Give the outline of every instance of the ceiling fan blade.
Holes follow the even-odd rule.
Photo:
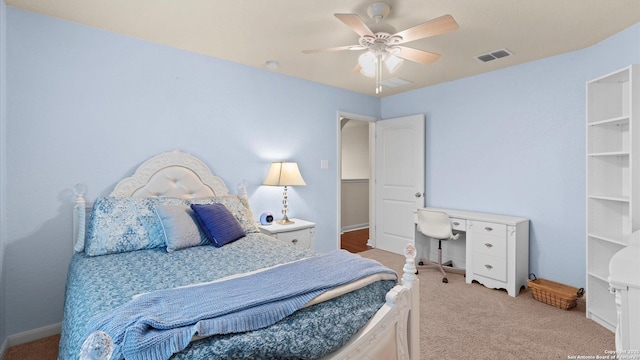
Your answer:
[[[366,49],[365,47],[358,45],[347,45],[349,46],[344,46],[327,48],[315,49],[307,50],[303,50],[304,55],[305,54],[309,54],[325,52],[339,51],[348,50],[362,50]]]
[[[338,13],[333,15],[337,18],[350,28],[360,36],[368,35],[373,36],[375,35],[366,24],[362,21],[358,15],[354,14],[342,14]]]
[[[404,43],[449,32],[457,30],[459,27],[457,23],[451,15],[445,15],[443,16],[394,34],[396,36],[402,37],[402,40],[398,43]]]
[[[440,54],[419,50],[402,46],[397,46],[400,50],[395,56],[412,61],[423,64],[430,64],[436,61],[440,58]]]

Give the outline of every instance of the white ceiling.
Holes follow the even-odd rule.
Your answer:
[[[7,5],[146,40],[361,93],[374,95],[375,80],[352,72],[360,52],[354,51],[331,52],[305,55],[302,50],[358,44],[358,35],[332,15],[336,13],[356,13],[368,24],[373,23],[366,14],[367,6],[378,1],[356,0],[163,0],[6,0]],[[403,44],[410,47],[441,54],[441,58],[429,66],[406,61],[396,73],[383,75],[384,79],[399,77],[411,81],[411,85],[393,89],[385,87],[381,96],[390,95],[588,47],[640,21],[640,0],[387,0],[393,9],[385,22],[400,31],[446,14],[451,14],[460,26],[457,31]],[[485,63],[476,60],[475,56],[504,48],[510,50],[515,55]],[[267,60],[277,60],[281,66],[273,71],[264,65]]]

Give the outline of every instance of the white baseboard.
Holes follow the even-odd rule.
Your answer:
[[[57,323],[43,327],[26,331],[8,336],[6,343],[7,343],[8,347],[17,345],[33,341],[61,333],[61,323]]]
[[[341,231],[342,233],[366,228],[370,227],[368,223],[363,223],[365,224],[360,224],[347,226],[342,228]]]
[[[5,338],[5,339],[0,347],[0,359],[4,359],[4,357],[8,349],[8,339]]]

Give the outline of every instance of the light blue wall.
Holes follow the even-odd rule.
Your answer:
[[[6,152],[5,145],[6,133],[5,129],[6,121],[6,14],[7,8],[4,1],[0,1],[0,294],[6,294],[4,270],[4,256],[5,232],[4,228],[5,218],[4,219],[5,209],[6,161]],[[5,315],[5,297],[0,295],[0,356],[3,356],[2,351],[7,335],[5,328],[4,313]]]
[[[317,221],[316,250],[327,251],[337,248],[336,185],[338,110],[379,117],[379,99],[220,60],[10,8],[7,14],[8,31],[7,52],[8,61],[7,172],[7,207],[5,268],[6,332],[12,334],[61,322],[66,272],[72,249],[71,189],[78,181],[88,184],[88,200],[108,194],[118,180],[131,174],[137,165],[155,154],[178,148],[198,156],[227,181],[227,186],[235,193],[238,184],[246,178],[253,209],[257,212],[268,211],[279,215],[282,189],[260,186],[272,160],[297,160],[308,186],[290,189],[290,215]],[[322,159],[329,160],[329,169],[319,169]]]
[[[530,270],[538,276],[580,287],[585,287],[585,84],[588,80],[640,61],[640,23],[590,48],[519,65],[382,99],[382,118],[388,118],[418,113],[426,113],[426,204],[430,206],[508,214],[530,218]]]

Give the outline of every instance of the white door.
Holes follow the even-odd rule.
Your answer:
[[[377,248],[397,253],[402,254],[406,245],[413,242],[415,229],[414,220],[416,209],[424,206],[425,170],[425,122],[423,114],[399,118],[383,120],[376,123],[375,153],[375,243]]]

